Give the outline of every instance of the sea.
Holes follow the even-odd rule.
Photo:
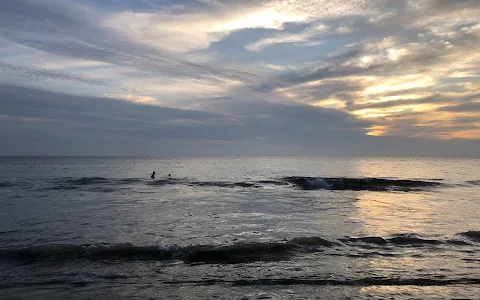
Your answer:
[[[318,157],[195,157],[173,158],[137,157],[0,157],[0,299],[338,299],[480,299],[480,160],[443,158],[340,158]]]

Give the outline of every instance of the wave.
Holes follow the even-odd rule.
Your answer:
[[[0,182],[0,188],[6,187],[10,187],[15,186],[15,184],[11,182],[3,181],[4,182]]]
[[[66,183],[69,183],[73,185],[86,185],[93,184],[106,183],[110,180],[109,179],[101,177],[81,177],[83,178],[75,179],[68,179],[67,178]]]
[[[202,181],[185,178],[160,178],[155,180],[136,178],[110,179],[102,177],[94,177],[68,178],[59,182],[54,186],[48,189],[59,189],[72,190],[93,185],[97,186],[110,185],[115,186],[142,183],[147,185],[160,187],[172,185],[181,185],[195,187],[241,188],[265,188],[269,186],[282,186],[298,188],[304,190],[320,190],[324,189],[329,190],[378,191],[419,191],[424,189],[443,185],[444,184],[437,181],[430,181],[399,179],[369,178],[320,177],[309,177],[291,176],[274,179],[254,181],[240,181],[236,182],[226,181]]]
[[[181,260],[187,263],[241,263],[259,261],[271,261],[284,260],[289,258],[294,254],[291,250],[300,247],[292,243],[245,243],[219,246],[215,245],[206,245],[181,247],[177,245],[168,246],[164,245],[144,246],[136,246],[129,243],[113,245],[108,246],[102,245],[86,245],[52,244],[28,247],[24,248],[15,248],[5,249],[0,251],[0,258],[9,259],[15,259],[32,262],[35,261],[57,261],[77,259],[106,260],[133,260],[137,261],[152,260]]]
[[[173,185],[181,184],[182,185],[201,187],[211,187],[232,188],[238,187],[245,188],[259,188],[262,186],[258,184],[250,182],[237,182],[215,181],[199,181],[184,179],[174,179],[168,178],[166,179],[160,179],[151,181],[146,183],[148,185],[158,186]]]
[[[428,239],[422,238],[415,234],[393,234],[390,238],[376,237],[369,237],[351,238],[351,237],[340,239],[343,243],[348,244],[356,243],[373,244],[380,246],[390,245],[397,246],[416,246],[447,245],[468,246],[472,246],[472,244],[466,241],[455,239],[448,239],[444,240],[434,239]]]
[[[350,190],[359,191],[363,190],[374,191],[388,191],[392,190],[405,191],[419,190],[423,188],[442,185],[443,184],[435,181],[407,180],[403,179],[396,180],[392,179],[374,178],[350,178],[338,177],[330,178],[308,177],[285,177],[284,180],[304,190],[330,189],[331,190]]]
[[[154,186],[158,186],[171,185],[180,184],[180,181],[176,179],[172,179],[166,178],[168,179],[161,179],[153,180],[145,183],[148,185]]]
[[[186,183],[191,186],[210,187],[216,187],[233,188],[237,187],[246,188],[259,188],[262,186],[258,184],[250,182],[218,182],[220,181],[212,182],[191,181],[191,182]]]
[[[101,185],[102,186],[113,186],[126,185],[138,183],[145,181],[144,179],[136,178],[121,178],[117,179],[115,178],[93,177],[83,177],[79,178],[70,178],[58,179],[54,180],[55,183],[56,184],[45,189],[50,190],[73,190],[94,185],[95,186]],[[96,191],[107,191],[102,189],[98,190]],[[108,191],[115,191],[113,188]]]
[[[234,279],[230,280],[222,279],[178,280],[177,279],[158,281],[158,283],[166,285],[191,286],[191,285],[198,286],[226,285],[235,286],[252,286],[257,288],[261,286],[353,286],[357,287],[384,286],[396,287],[403,286],[438,287],[444,286],[458,285],[465,286],[480,285],[480,279],[470,277],[446,279],[430,278],[427,277],[405,278],[377,276],[375,277],[367,277],[355,279],[343,278],[328,278],[303,278],[299,277],[287,278],[270,278]],[[15,287],[39,286],[62,285],[73,287],[84,287],[90,285],[98,285],[98,282],[90,280],[64,279],[49,279],[51,280],[31,281],[25,281],[12,283],[0,284],[0,289],[5,289]],[[126,280],[136,278],[136,276],[117,274],[111,274],[107,275],[97,275],[96,278],[107,280]]]
[[[471,240],[480,242],[480,231],[467,231],[469,232],[464,232],[460,233],[460,235],[464,236]]]
[[[185,286],[189,285],[202,286],[222,285],[239,286],[343,286],[355,286],[359,287],[368,286],[389,286],[393,287],[404,286],[437,286],[441,286],[460,285],[464,286],[471,285],[480,285],[480,279],[469,277],[461,277],[446,279],[440,279],[437,277],[424,277],[404,278],[380,276],[359,278],[355,279],[338,277],[334,278],[322,278],[317,278],[313,277],[307,278],[303,277],[283,278],[262,277],[258,278],[238,279],[223,279],[217,278],[193,280],[180,280],[176,279],[164,280],[159,280],[158,283],[166,285],[174,285]],[[16,287],[37,286],[64,285],[76,287],[84,287],[92,284],[97,286],[98,282],[91,280],[68,279],[53,279],[17,282],[0,284],[0,289]],[[106,280],[125,280],[139,278],[135,275],[115,274],[109,274],[105,275],[99,274],[95,278]]]
[[[467,181],[468,184],[475,185],[480,185],[480,180],[474,180],[470,181]]]
[[[157,246],[137,246],[128,243],[108,246],[88,244],[86,245],[62,244],[51,244],[27,247],[25,248],[15,248],[5,249],[0,251],[0,258],[18,259],[31,261],[42,260],[62,260],[83,258],[98,259],[116,259],[127,258],[137,260],[153,259],[160,260],[173,258],[171,251],[164,251]]]
[[[222,285],[229,284],[235,286],[289,286],[294,285],[327,286],[438,286],[461,285],[476,285],[480,284],[480,279],[476,278],[437,279],[431,278],[399,278],[377,277],[369,277],[371,278],[349,279],[323,279],[293,278],[269,278],[249,279],[227,280],[216,279],[200,280],[175,280],[161,282],[165,284],[174,284],[183,285],[187,284],[202,285]]]
[[[116,179],[109,179],[101,177],[81,177],[83,178],[73,179],[70,178],[59,182],[54,186],[49,189],[76,189],[83,186],[96,185],[125,185],[139,183],[143,183],[147,185],[154,186],[183,185],[201,187],[215,187],[232,188],[236,187],[243,188],[257,188],[261,187],[261,183],[249,182],[239,182],[217,181],[202,181],[192,180],[185,178],[164,178],[152,180],[136,178]]]
[[[344,251],[353,247],[363,251],[356,256],[365,257],[395,255],[391,253],[384,253],[380,251],[394,247],[429,247],[433,246],[460,247],[464,246],[479,247],[480,237],[480,232],[475,231],[458,234],[465,236],[469,241],[454,239],[425,239],[412,234],[398,234],[387,238],[379,237],[347,237],[334,240],[330,240],[319,237],[299,237],[278,242],[259,242],[239,243],[228,245],[194,245],[184,246],[163,244],[150,246],[138,246],[128,243],[113,245],[102,245],[88,244],[84,245],[66,244],[51,244],[19,248],[12,248],[0,249],[0,259],[14,259],[30,261],[83,259],[102,260],[180,260],[186,263],[220,263],[227,264],[246,263],[258,261],[271,261],[288,260],[297,254],[318,252],[323,248],[333,249],[331,255],[340,256],[352,255],[351,251]],[[364,245],[369,245],[376,247],[376,251],[366,253]]]

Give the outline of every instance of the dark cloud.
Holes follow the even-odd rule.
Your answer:
[[[338,80],[332,80],[323,82],[310,86],[302,86],[290,89],[289,91],[295,94],[301,98],[307,99],[307,102],[314,102],[332,97],[343,100],[347,103],[353,102],[352,95],[351,97],[350,92],[355,92],[362,89],[363,85],[359,82],[346,81]]]
[[[473,103],[465,103],[457,105],[443,107],[439,109],[440,111],[459,112],[464,112],[479,113],[480,115],[480,102],[475,102]],[[480,95],[476,95],[475,99],[480,99]]]
[[[375,69],[379,66],[370,66],[367,68],[352,66],[342,66],[341,61],[333,61],[312,70],[305,70],[290,72],[286,72],[266,82],[254,87],[253,90],[260,92],[270,92],[278,88],[285,88],[312,81],[327,79],[335,79],[341,77],[353,75],[368,72],[366,71]]]
[[[17,76],[22,76],[31,77],[34,79],[43,79],[41,78],[63,81],[75,81],[77,82],[103,86],[107,85],[104,81],[79,75],[69,74],[57,71],[43,69],[43,68],[18,65],[9,64],[4,62],[0,62],[0,71],[5,74]]]
[[[446,0],[431,0],[426,3],[430,4],[428,5],[428,9],[435,9],[437,10],[450,12],[453,10],[457,10],[469,8],[469,9],[474,8],[480,8],[480,2],[476,0],[458,0],[454,1]]]
[[[363,56],[371,53],[364,45],[360,45],[355,48],[348,50],[329,61],[316,68],[303,70],[292,72],[286,72],[278,76],[269,82],[260,85],[254,89],[261,92],[268,92],[278,88],[283,88],[292,86],[317,80],[330,79],[335,79],[355,75],[370,75],[374,74],[379,75],[383,73],[392,72],[398,70],[405,70],[406,67],[415,67],[422,66],[419,62],[427,63],[433,61],[438,58],[432,51],[425,53],[411,54],[402,58],[399,62],[394,62],[387,60],[382,60],[370,64],[360,65],[355,62]]]
[[[306,106],[278,104],[263,102],[239,103],[226,108],[229,113],[221,114],[168,108],[164,107],[140,105],[120,100],[74,96],[9,86],[0,86],[1,114],[30,124],[39,120],[52,120],[52,122],[39,122],[47,125],[46,132],[53,123],[62,122],[62,129],[77,132],[89,132],[102,133],[106,135],[138,137],[160,139],[184,139],[238,141],[244,141],[250,139],[262,139],[267,142],[279,143],[287,145],[299,143],[305,145],[311,143],[316,144],[328,137],[347,138],[361,138],[368,123],[358,121],[348,114],[337,111]]]
[[[118,100],[75,96],[3,85],[0,89],[0,139],[4,142],[0,154],[61,155],[349,155],[434,155],[478,155],[479,144],[466,141],[457,143],[397,138],[381,138],[365,136],[363,128],[372,124],[357,119],[343,112],[306,106],[278,104],[259,101],[225,103],[223,114],[140,105]],[[468,151],[461,148],[466,144],[472,146]],[[402,143],[409,144],[408,148],[402,147]]]

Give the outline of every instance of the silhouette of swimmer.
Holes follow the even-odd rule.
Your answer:
[[[152,179],[156,178],[155,177],[155,172],[154,170],[151,176]]]
[[[168,177],[171,177],[171,174],[168,174]]]

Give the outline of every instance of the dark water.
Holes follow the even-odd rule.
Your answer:
[[[344,159],[318,158],[197,158],[167,159],[142,158],[13,158],[0,157],[0,299],[283,299],[454,299],[480,299],[480,160],[452,159],[378,159],[366,158]],[[152,180],[149,175],[155,170],[158,178]]]

